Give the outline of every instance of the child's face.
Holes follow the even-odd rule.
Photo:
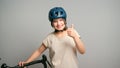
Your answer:
[[[65,27],[65,20],[62,18],[57,18],[59,19],[54,19],[52,23],[52,24],[54,28],[54,29],[59,30],[63,30]]]

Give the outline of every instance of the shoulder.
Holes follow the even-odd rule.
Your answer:
[[[51,43],[52,35],[53,37],[53,32],[50,33],[44,38],[42,43],[47,47],[49,47]]]

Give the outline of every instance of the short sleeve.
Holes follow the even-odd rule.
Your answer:
[[[47,47],[49,47],[50,43],[49,36],[47,36],[43,41],[42,43]]]

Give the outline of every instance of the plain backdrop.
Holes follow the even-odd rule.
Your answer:
[[[80,68],[120,68],[120,26],[120,0],[0,0],[0,55],[1,61],[0,59],[0,64],[5,63],[10,66],[14,66],[18,64],[19,61],[22,61],[27,59],[40,45],[42,41],[47,35],[48,34],[53,31],[53,28],[52,28],[48,19],[48,13],[51,8],[59,6],[64,8],[66,10],[67,14],[67,22],[68,27],[72,24],[74,24],[75,28],[81,36],[81,38],[85,44],[86,52],[84,55],[82,55],[78,53],[79,63]],[[28,68],[43,68],[41,64],[37,64],[30,67]],[[46,54],[48,58],[48,50],[47,50],[43,53]],[[41,59],[41,55],[40,57],[37,59]]]

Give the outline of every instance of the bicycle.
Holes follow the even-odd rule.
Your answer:
[[[1,66],[1,68],[22,68],[27,67],[31,65],[37,64],[38,63],[42,63],[44,67],[45,68],[47,68],[47,64],[51,67],[49,68],[53,68],[52,67],[48,60],[47,59],[46,54],[45,56],[43,53],[42,58],[41,60],[36,60],[26,64],[25,63],[23,67],[22,65],[22,67],[18,65],[11,67],[9,66],[5,63],[4,62]]]

